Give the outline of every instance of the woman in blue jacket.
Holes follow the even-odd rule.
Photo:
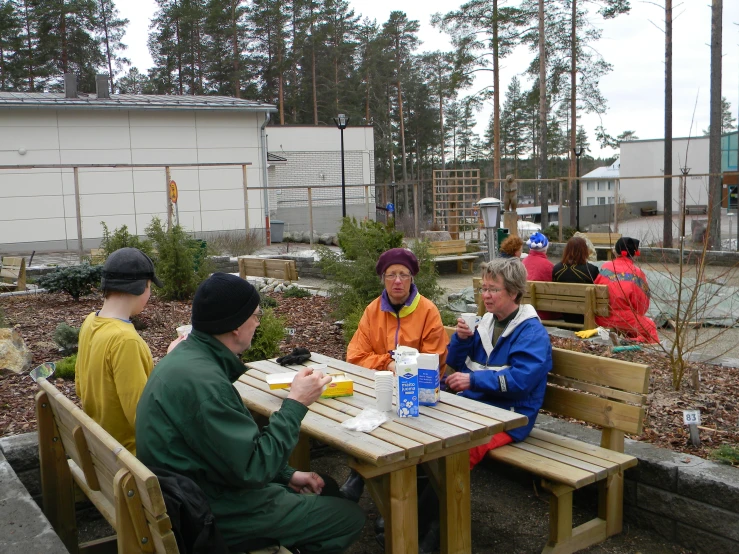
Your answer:
[[[552,367],[551,342],[532,305],[520,303],[526,288],[527,270],[518,260],[498,258],[483,266],[481,293],[487,312],[475,329],[470,329],[463,319],[459,319],[448,350],[447,365],[457,370],[446,378],[447,389],[466,397],[528,416],[528,425],[494,435],[489,443],[472,449],[470,453],[470,467],[474,467],[489,450],[525,439],[533,427],[539,410],[543,403],[548,373]]]

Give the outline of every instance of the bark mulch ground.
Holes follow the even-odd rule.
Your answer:
[[[646,351],[612,354],[607,347],[584,341],[551,337],[554,346],[646,364],[652,369],[644,434],[632,438],[676,451],[706,457],[722,444],[739,447],[739,369],[696,363],[692,367],[700,370],[700,389],[697,393],[691,386],[689,376],[680,391],[672,391],[670,366],[664,356]],[[78,328],[89,313],[101,307],[103,299],[97,295],[82,298],[79,303],[62,294],[43,294],[37,296],[7,297],[0,300],[0,308],[4,314],[5,324],[18,329],[32,353],[34,367],[42,362],[59,360],[62,356],[52,338],[56,326],[63,321]],[[285,338],[280,347],[282,354],[299,345],[338,359],[344,359],[345,347],[340,329],[335,325],[327,299],[320,296],[308,298],[286,298],[278,294],[272,296],[279,302],[275,313],[286,318],[286,326],[295,329],[294,335]],[[33,399],[37,389],[28,375],[0,374],[0,437],[33,431],[36,427]],[[167,302],[152,298],[144,312],[136,318],[136,325],[141,335],[151,349],[155,362],[165,354],[167,346],[176,336],[175,327],[189,323],[191,305],[185,302]],[[683,409],[700,409],[702,418],[701,447],[690,446],[687,428],[683,425],[682,414]],[[56,378],[56,385],[74,398],[74,382]]]

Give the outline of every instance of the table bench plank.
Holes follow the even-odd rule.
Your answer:
[[[636,465],[637,459],[630,455],[593,445],[568,437],[552,433],[535,427],[531,432],[529,436],[570,450],[573,450],[600,458],[608,462],[619,464],[625,469]]]

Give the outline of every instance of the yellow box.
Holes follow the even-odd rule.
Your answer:
[[[330,373],[332,380],[321,395],[321,398],[331,398],[349,396],[353,396],[353,380],[342,373]],[[265,377],[270,389],[285,389],[290,387],[297,372],[290,372],[288,373],[270,374]]]

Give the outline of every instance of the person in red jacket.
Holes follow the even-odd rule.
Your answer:
[[[602,327],[614,329],[637,342],[658,343],[659,339],[654,321],[645,315],[650,305],[650,293],[646,277],[642,270],[635,266],[633,258],[639,255],[639,240],[623,236],[616,243],[614,250],[617,257],[612,261],[606,262],[601,266],[599,275],[595,280],[595,284],[608,285],[610,316],[596,316],[595,323]]]
[[[533,281],[552,282],[554,264],[547,257],[547,251],[549,244],[547,237],[540,232],[536,232],[530,236],[526,243],[530,250],[528,255],[522,262],[527,271],[527,281]],[[559,319],[561,314],[537,310],[540,319],[545,320]]]

